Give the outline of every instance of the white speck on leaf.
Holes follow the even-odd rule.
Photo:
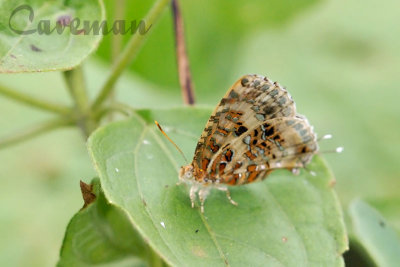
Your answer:
[[[118,167],[117,169],[116,167],[115,170],[118,174],[119,170]]]
[[[149,141],[145,139],[144,141],[143,139],[143,144],[147,145],[151,143]]]
[[[164,221],[160,222],[161,226],[165,229],[166,227],[164,222],[162,222]]]

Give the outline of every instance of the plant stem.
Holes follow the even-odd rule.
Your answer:
[[[31,139],[39,135],[44,133],[49,132],[58,128],[64,127],[68,126],[73,125],[73,120],[69,120],[64,118],[59,118],[44,123],[36,126],[23,132],[23,133],[11,135],[10,137],[5,137],[7,138],[0,139],[0,149]]]
[[[113,36],[112,34],[111,46],[112,52],[111,54],[112,58],[112,62],[115,63],[119,55],[119,51],[121,50],[122,46],[122,39],[123,35],[119,34],[114,34]],[[113,21],[121,20],[124,19],[124,16],[126,8],[125,6],[126,4],[126,0],[115,0],[115,4],[114,7],[115,9],[113,15]]]
[[[91,112],[88,98],[86,90],[82,68],[78,67],[69,71],[65,71],[64,74],[69,91],[74,101],[75,105],[75,110],[77,118],[77,123],[86,138],[90,135],[90,133],[96,129],[97,125],[96,121],[94,120]]]
[[[100,107],[101,105],[108,97],[112,92],[115,84],[118,79],[127,66],[132,62],[145,40],[148,34],[141,34],[138,30],[131,38],[122,53],[118,58],[112,68],[111,72],[106,81],[92,105],[92,109],[94,110]],[[157,1],[147,15],[144,20],[147,25],[151,25],[146,29],[148,30],[154,25],[161,16],[163,11],[170,2],[170,0],[157,0]]]
[[[16,91],[5,87],[0,85],[0,94],[5,96],[18,102],[25,104],[29,106],[48,111],[62,115],[67,115],[71,113],[71,109],[65,106],[60,105],[45,101]]]
[[[189,105],[193,105],[195,102],[194,90],[191,76],[188,57],[185,44],[184,31],[183,20],[181,15],[180,8],[178,0],[172,0],[172,8],[173,14],[175,35],[176,45],[176,52],[177,58],[179,79],[180,83],[183,100],[185,104]]]
[[[114,34],[112,35],[111,46],[111,52],[112,64],[115,64],[116,60],[117,60],[119,55],[122,48],[123,35],[121,34]],[[124,19],[126,7],[126,0],[115,0],[114,10],[113,15],[113,21],[122,20]],[[115,90],[114,91],[115,84],[111,90],[111,92],[109,98],[109,102],[110,104],[114,103],[116,97]],[[113,112],[110,112],[108,116],[108,120],[111,121],[113,120]]]

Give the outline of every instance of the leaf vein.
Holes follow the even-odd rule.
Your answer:
[[[266,190],[271,197],[273,199],[271,200],[275,202],[277,208],[281,210],[283,215],[287,218],[287,220],[291,225],[295,231],[294,231],[295,233],[302,242],[300,242],[302,249],[302,253],[305,257],[305,262],[304,266],[308,266],[309,259],[308,258],[307,251],[303,242],[303,240],[298,231],[295,225],[292,221],[290,217],[287,213],[283,208],[271,191],[269,190],[268,186],[265,186]]]
[[[162,236],[160,232],[156,226],[155,221],[148,207],[146,206],[145,205],[144,209],[152,223],[153,223],[154,228],[158,234],[160,238],[164,243],[171,253],[176,259],[179,263],[180,261],[178,256],[176,255],[171,247]],[[138,142],[134,151],[134,155],[136,155],[140,154],[138,152],[140,149],[142,145],[142,141],[143,141],[145,136],[149,129],[149,127],[148,126],[144,126],[144,128],[138,140]],[[134,159],[134,167],[135,165],[134,172],[136,177],[136,181],[139,195],[141,199],[144,199],[139,181],[139,176],[137,172],[137,165],[138,167],[137,157],[135,156]]]
[[[273,256],[267,252],[259,248],[254,246],[255,245],[248,244],[248,243],[233,239],[229,237],[223,235],[217,234],[215,235],[223,239],[229,240],[236,243],[240,244],[244,246],[246,246],[254,250],[258,250],[259,251],[269,258],[273,259],[274,260],[282,266],[285,266],[279,259]]]
[[[214,233],[202,214],[200,214],[200,216],[210,236],[220,255],[226,266],[230,266],[226,257],[217,241]],[[169,152],[165,145],[154,132],[153,128],[151,128],[151,131],[155,137],[156,142],[159,143],[159,144],[164,151],[167,156],[170,160],[172,164],[174,164],[175,168],[177,166],[177,162],[175,161],[173,157]],[[177,173],[179,173],[179,170],[177,170]]]

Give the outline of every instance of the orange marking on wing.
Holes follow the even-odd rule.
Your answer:
[[[256,172],[257,166],[253,164],[254,165],[249,165],[247,168],[247,172],[248,170],[249,174],[247,178],[247,183],[250,183],[254,181],[258,175],[259,173],[257,170]]]
[[[217,128],[216,133],[220,133],[221,135],[226,136],[228,135],[228,131],[226,129],[218,127],[218,130]]]
[[[225,166],[226,168],[226,163],[220,163],[219,168],[219,175],[222,176],[224,172]]]
[[[243,114],[243,112],[231,110],[229,111],[228,111],[226,116],[230,116],[233,120],[233,118],[238,118],[242,116]]]
[[[232,150],[228,149],[225,154],[224,157],[225,155],[225,159],[228,163],[229,162],[232,160],[232,156],[233,154]]]
[[[210,142],[208,144],[212,152],[215,153],[219,150],[220,146],[214,142],[216,141],[214,140],[210,140]]]
[[[235,185],[237,182],[239,178],[239,174],[234,174],[232,178],[227,184],[231,185]]]
[[[259,173],[260,172],[255,171],[253,172],[251,172],[247,178],[247,183],[250,183],[254,181],[257,177]]]
[[[240,162],[236,162],[235,167],[234,165],[234,170],[235,170],[239,169],[242,165],[242,163]]]
[[[201,166],[202,170],[207,170],[208,165],[210,161],[208,158],[203,158],[202,161],[202,168]]]
[[[247,167],[247,171],[252,172],[256,171],[257,166],[253,164],[254,165],[250,165]]]
[[[211,177],[215,177],[216,174],[217,164],[221,162],[221,155],[220,155],[215,159],[214,160],[211,167],[210,175]]]
[[[257,157],[253,154],[252,154],[250,150],[249,150],[245,152],[245,155],[251,160],[253,160]]]

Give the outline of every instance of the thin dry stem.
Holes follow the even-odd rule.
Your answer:
[[[178,68],[179,80],[181,88],[183,100],[185,104],[189,105],[193,105],[195,103],[194,88],[191,76],[188,57],[185,44],[184,31],[183,20],[181,14],[179,5],[178,0],[172,0],[172,10],[173,14],[175,35],[176,45],[176,49]]]

